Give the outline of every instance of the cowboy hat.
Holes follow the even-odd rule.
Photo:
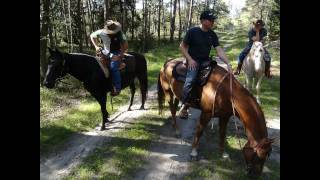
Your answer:
[[[119,22],[111,20],[107,20],[105,23],[104,29],[105,29],[107,34],[115,34],[121,30],[121,24]]]

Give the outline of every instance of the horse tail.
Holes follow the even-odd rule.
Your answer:
[[[147,68],[147,64],[146,60],[144,56],[142,56],[143,63],[141,64],[142,66],[142,70],[143,68],[142,72],[139,73],[138,78],[139,79],[141,95],[142,95],[144,100],[146,100],[148,96],[147,97],[148,91],[148,79]]]
[[[157,87],[158,93],[158,99],[159,115],[160,115],[162,114],[163,106],[165,98],[164,92],[161,84],[160,78],[160,74],[159,72],[158,81]]]
[[[144,103],[147,98],[148,90],[148,80],[147,67],[147,63],[145,57],[141,54],[133,52],[131,52],[128,54],[134,55],[136,60],[136,74],[139,81],[141,94],[143,103]]]

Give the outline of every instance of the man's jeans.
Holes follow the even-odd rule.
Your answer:
[[[200,65],[198,62],[198,65],[196,69],[195,70],[191,70],[188,68],[187,70],[186,79],[184,84],[183,91],[182,103],[184,104],[189,101],[190,95],[191,92],[194,85],[196,81],[197,76],[199,69]]]

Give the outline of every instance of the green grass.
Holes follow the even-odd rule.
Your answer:
[[[225,151],[230,155],[230,160],[222,159],[218,152],[218,144],[219,140],[218,137],[218,133],[208,135],[209,140],[213,142],[215,146],[214,148],[202,145],[200,145],[199,153],[200,152],[208,162],[197,161],[192,163],[191,168],[191,172],[184,179],[188,180],[195,179],[204,179],[231,180],[235,179],[240,180],[244,180],[248,179],[245,168],[245,163],[242,152],[240,150],[238,139],[235,135],[234,137],[235,132],[231,133],[229,128],[228,133],[234,135],[227,135]],[[257,179],[261,180],[264,179],[268,179],[273,180],[280,179],[280,164],[275,161],[271,160],[267,160],[264,167],[265,171],[263,172],[262,176]],[[240,137],[240,141],[243,148],[246,141],[245,137]]]
[[[166,60],[170,58],[175,58],[180,57],[182,56],[179,49],[179,42],[173,42],[175,43],[171,43],[163,44],[157,48],[150,51],[144,54],[147,60],[148,70],[148,76],[149,86],[157,82],[159,71],[160,69],[163,65]]]
[[[40,112],[42,116],[40,123],[40,154],[43,155],[54,151],[58,149],[75,133],[80,132],[88,131],[94,128],[98,125],[100,126],[102,121],[102,117],[100,109],[100,106],[96,100],[88,94],[84,95],[80,95],[81,90],[64,90],[60,88],[47,90],[47,88],[40,87]],[[118,110],[121,106],[125,105],[128,106],[130,97],[130,89],[124,89],[121,94],[113,99],[113,111],[110,104],[110,99],[108,99],[107,105],[107,109],[110,115]],[[52,109],[58,106],[63,107],[58,109],[64,112],[64,116],[53,119],[47,119],[44,115],[46,114],[55,113]],[[80,105],[76,106],[68,105],[64,102],[69,98],[76,98],[80,101]],[[139,92],[136,92],[136,96],[140,94]],[[86,91],[83,88],[82,91]]]
[[[158,136],[157,130],[163,123],[163,119],[159,119],[156,114],[158,112],[154,110],[150,110],[147,115],[135,120],[133,124],[118,132],[112,135],[111,141],[105,143],[100,147],[94,150],[89,156],[85,158],[82,164],[74,168],[69,175],[64,179],[90,179],[94,177],[101,179],[130,179],[132,174],[144,165],[145,159],[149,154],[148,150],[152,141],[160,137]]]

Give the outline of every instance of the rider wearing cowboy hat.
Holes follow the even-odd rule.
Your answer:
[[[92,33],[91,33],[90,37],[93,44],[97,52],[101,51],[101,47],[98,46],[97,39],[98,37],[102,40],[103,44],[102,53],[107,56],[107,58],[111,59],[110,65],[110,69],[112,76],[112,81],[115,87],[111,94],[113,96],[119,95],[119,94],[121,90],[121,79],[119,67],[120,66],[120,62],[119,60],[123,59],[124,55],[124,53],[128,48],[128,43],[124,34],[121,30],[121,24],[118,22],[110,20],[107,20],[103,29],[100,29]]]
[[[242,67],[243,61],[248,54],[249,53],[254,41],[257,41],[264,42],[265,39],[264,39],[267,35],[267,31],[264,27],[265,23],[261,20],[256,20],[258,21],[253,22],[254,28],[250,29],[249,34],[248,32],[249,41],[246,47],[240,54],[238,60],[238,65],[237,69],[234,73],[235,75],[239,75]],[[271,77],[270,70],[271,58],[269,52],[265,49],[264,59],[265,61],[265,76],[269,78]],[[255,32],[260,32],[258,33]]]

